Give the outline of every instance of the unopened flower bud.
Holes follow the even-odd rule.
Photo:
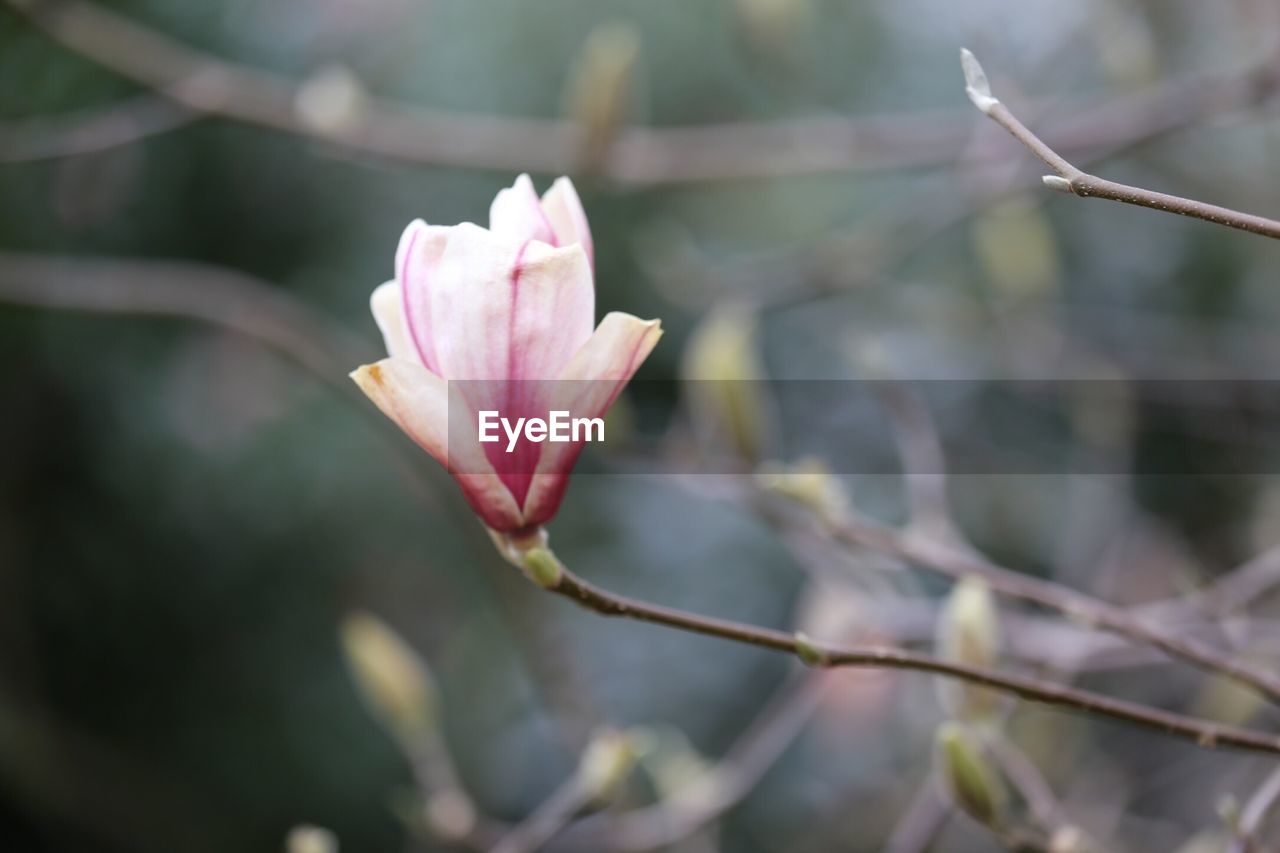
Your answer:
[[[785,65],[794,61],[803,35],[813,17],[812,0],[736,0],[735,6],[738,25],[748,47],[761,58]]]
[[[972,230],[974,248],[986,274],[986,278],[1001,295],[1011,300],[1035,302],[1049,297],[1057,287],[1061,262],[1054,230],[1040,207],[1027,198],[1021,196],[994,207],[977,217]]]
[[[353,72],[344,66],[329,66],[317,72],[300,86],[295,97],[294,108],[301,123],[313,131],[328,135],[338,135],[358,125],[363,116],[366,95],[363,86]]]
[[[936,735],[936,753],[937,769],[945,791],[955,805],[981,824],[992,828],[1000,825],[1006,795],[1000,777],[989,763],[976,739],[963,725],[948,721],[939,726]]]
[[[937,638],[937,654],[942,659],[975,667],[991,668],[998,662],[1000,633],[996,604],[988,585],[977,577],[968,577],[956,584],[948,597],[939,619]],[[950,679],[937,679],[940,703],[952,717],[967,722],[977,722],[991,717],[1000,708],[1001,698],[995,691],[969,682]]]
[[[640,37],[632,25],[612,23],[598,27],[589,34],[567,82],[565,100],[567,114],[578,124],[580,132],[579,148],[582,165],[587,169],[598,168],[604,160],[617,133],[627,118],[633,97],[635,71],[640,49]]]
[[[435,686],[426,665],[402,638],[378,618],[366,613],[358,613],[347,617],[342,626],[342,640],[347,659],[359,691],[369,707],[395,735],[407,745],[417,746],[435,725],[436,709]]]
[[[810,637],[803,632],[796,632],[794,636],[796,653],[802,662],[811,667],[821,667],[827,664],[826,655]]]
[[[989,114],[1000,102],[992,94],[988,79],[983,68],[974,55],[968,49],[961,49],[961,63],[965,78],[966,86],[966,93],[974,105],[985,114]]]
[[[1064,825],[1056,828],[1049,839],[1048,853],[1090,853],[1097,848],[1079,827],[1071,825]]]
[[[814,458],[805,458],[793,464],[775,463],[765,463],[758,471],[756,477],[757,483],[761,489],[779,494],[806,507],[816,514],[825,522],[834,523],[846,517],[849,512],[848,497],[840,483],[821,460]]]
[[[299,825],[290,830],[286,838],[285,847],[286,853],[338,853],[339,847],[336,836],[330,831],[320,827],[308,825]]]
[[[765,371],[761,363],[757,338],[757,320],[754,312],[745,305],[734,303],[718,306],[709,313],[693,333],[683,358],[682,372],[698,438],[704,446],[727,450],[737,457],[749,460],[758,460],[772,438],[773,411],[767,394]]]
[[[558,586],[563,574],[563,567],[559,560],[549,548],[538,546],[520,553],[520,564],[529,578],[543,588],[552,589]]]
[[[437,836],[448,841],[460,841],[467,838],[475,828],[477,817],[476,809],[469,797],[455,788],[446,788],[432,794],[427,800],[425,808],[425,816],[429,829]]]
[[[631,734],[610,729],[606,729],[597,733],[591,740],[583,754],[578,769],[578,777],[584,791],[596,799],[607,797],[631,771],[637,759],[637,747]]]

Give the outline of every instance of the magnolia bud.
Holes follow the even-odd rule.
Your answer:
[[[1059,251],[1053,229],[1041,208],[1026,198],[1017,198],[995,207],[977,218],[972,231],[973,244],[988,280],[1001,295],[1017,300],[1042,300],[1052,295],[1057,286],[1060,267]]]
[[[750,460],[757,460],[771,440],[773,415],[765,385],[765,373],[759,357],[756,316],[752,310],[741,304],[722,304],[711,311],[692,334],[683,359],[682,372],[699,439],[706,446],[727,449],[736,456]]]
[[[835,523],[846,517],[850,511],[848,498],[842,486],[822,461],[814,458],[806,458],[790,465],[779,463],[766,463],[756,472],[757,485],[764,490],[774,492],[806,507],[819,516],[824,522]]]
[[[961,49],[960,55],[966,86],[965,90],[972,103],[985,114],[989,114],[1000,102],[992,94],[988,79],[984,70],[974,55],[968,49]]]
[[[539,546],[520,552],[520,563],[528,577],[541,587],[548,589],[553,589],[558,586],[563,575],[563,567],[559,560],[549,548]]]
[[[633,737],[627,732],[606,729],[597,733],[591,740],[583,754],[578,769],[578,779],[584,791],[593,798],[602,798],[608,796],[632,770],[637,757],[637,746]]]
[[[740,31],[748,47],[762,58],[784,64],[794,61],[805,30],[812,18],[812,0],[736,0],[736,12]]]
[[[588,169],[598,168],[604,160],[615,137],[631,109],[635,71],[640,49],[640,38],[635,29],[627,24],[613,23],[598,27],[589,34],[567,81],[565,100],[567,114],[578,124],[580,133],[579,148],[582,165]]]
[[[940,615],[937,634],[937,654],[942,659],[975,667],[992,668],[998,661],[1000,635],[996,605],[988,585],[978,577],[967,577],[954,586]],[[937,679],[937,684],[940,702],[949,715],[964,722],[977,722],[991,717],[1000,708],[1001,698],[995,691],[969,682],[950,679]]]
[[[803,632],[795,632],[794,637],[796,654],[802,662],[811,667],[824,667],[827,663],[827,656],[810,637]]]
[[[1090,853],[1098,848],[1079,827],[1071,825],[1064,825],[1056,828],[1049,839],[1048,853]]]
[[[338,135],[350,130],[359,124],[363,116],[366,94],[359,80],[351,70],[343,66],[329,66],[317,72],[299,87],[295,96],[294,108],[300,122],[308,128],[321,134]]]
[[[338,853],[339,847],[338,842],[333,833],[326,829],[320,827],[308,825],[299,825],[290,830],[286,838],[285,847],[286,853]]]
[[[382,621],[368,613],[358,613],[347,617],[342,626],[342,641],[349,665],[360,692],[369,707],[395,735],[408,745],[415,746],[435,727],[436,698],[434,685],[426,665],[404,640]]]
[[[461,841],[467,838],[475,828],[477,817],[475,805],[463,792],[455,788],[446,788],[430,795],[425,804],[425,817],[427,825],[434,834],[441,838],[452,841]]]
[[[939,726],[936,735],[936,753],[937,769],[945,791],[954,804],[975,820],[988,827],[997,827],[1000,823],[1005,802],[1005,794],[1002,781],[997,773],[990,765],[973,735],[962,725],[948,721]]]

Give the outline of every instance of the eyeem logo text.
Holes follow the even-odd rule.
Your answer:
[[[495,443],[501,440],[500,428],[507,440],[505,452],[512,453],[522,435],[526,440],[536,443],[547,441],[557,443],[604,440],[604,418],[571,417],[568,410],[550,410],[548,419],[519,417],[513,423],[495,410],[483,410],[478,412],[478,440],[483,443]]]

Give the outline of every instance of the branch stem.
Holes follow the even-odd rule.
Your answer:
[[[1090,627],[1107,631],[1142,645],[1154,648],[1206,671],[1226,677],[1255,691],[1274,702],[1280,702],[1280,678],[1233,659],[1197,640],[1174,636],[1126,610],[1056,583],[1019,573],[955,546],[919,537],[866,519],[851,518],[828,526],[830,535],[843,544],[872,550],[889,555],[956,580],[972,576],[982,578],[996,593],[1051,609]]]
[[[1053,176],[1046,176],[1045,183],[1052,188],[1086,198],[1100,198],[1172,213],[1275,239],[1280,239],[1280,221],[1208,203],[1124,184],[1095,176],[1076,167],[1060,155],[1019,120],[1007,106],[992,96],[984,73],[974,57],[967,51],[962,51],[962,58],[970,99],[986,115],[1006,130],[1054,172]]]
[[[1263,732],[1209,722],[1144,705],[1022,675],[946,661],[919,653],[891,647],[873,646],[846,647],[812,643],[785,632],[707,616],[634,599],[605,590],[563,568],[556,582],[545,588],[601,615],[633,619],[791,654],[809,656],[816,646],[820,654],[820,667],[868,667],[913,670],[971,682],[1031,701],[1089,714],[1104,716],[1187,739],[1207,748],[1226,747],[1280,755],[1280,738]]]

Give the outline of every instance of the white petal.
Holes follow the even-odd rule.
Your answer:
[[[556,245],[556,235],[544,212],[530,177],[523,173],[516,180],[512,187],[499,191],[490,207],[490,230],[497,236],[523,243],[529,240],[536,240],[552,245]]]
[[[396,257],[396,275],[399,282],[402,302],[401,312],[404,324],[418,360],[433,372],[440,373],[435,351],[434,321],[431,315],[431,292],[437,285],[439,264],[453,227],[430,226],[417,219],[407,227],[401,238]]]
[[[589,340],[575,355],[560,376],[560,381],[552,384],[554,398],[547,408],[570,412],[570,418],[595,418],[604,414],[659,340],[662,332],[659,320],[644,321],[629,314],[614,312],[606,316]],[[523,514],[528,524],[542,524],[556,513],[568,481],[568,476],[582,449],[582,443],[547,443],[541,445],[543,450],[523,505]]]
[[[431,313],[436,322],[432,337],[441,374],[450,379],[555,379],[575,353],[590,337],[594,310],[594,287],[585,254],[580,247],[554,248],[538,241],[522,245],[499,238],[473,225],[465,224],[453,228],[431,291]]]
[[[418,356],[405,321],[400,284],[394,280],[385,283],[376,288],[371,297],[371,309],[375,320],[383,337],[388,355],[394,358],[417,360]]]
[[[416,362],[403,359],[389,358],[357,369],[350,376],[375,404],[421,447],[451,472],[472,507],[491,528],[501,531],[517,530],[525,525],[515,499],[489,462],[477,440],[475,417],[461,396],[444,380]],[[451,431],[457,440],[450,443]]]
[[[577,243],[583,247],[594,269],[594,251],[592,238],[586,214],[572,181],[565,176],[556,180],[541,201],[542,209],[553,230],[557,245],[564,246]]]

